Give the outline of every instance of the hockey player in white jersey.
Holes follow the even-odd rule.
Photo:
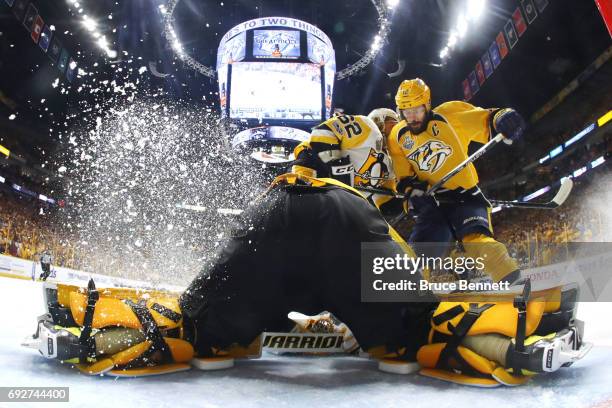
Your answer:
[[[384,189],[394,192],[396,183],[392,165],[385,144],[386,138],[400,118],[392,109],[380,108],[372,111],[368,116],[356,115],[339,115],[331,118],[317,126],[312,130],[310,139],[297,146],[294,152],[296,160],[291,172],[313,177],[331,177],[357,189],[370,188]],[[367,193],[363,193],[369,201],[384,213],[395,212],[399,207],[393,205],[393,197],[389,195]]]

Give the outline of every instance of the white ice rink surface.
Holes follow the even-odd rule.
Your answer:
[[[320,407],[324,406],[347,407],[389,407],[510,408],[612,407],[612,304],[582,304],[578,316],[586,321],[586,338],[596,344],[590,354],[570,368],[534,378],[528,385],[512,388],[480,389],[448,384],[416,375],[402,376],[377,372],[375,362],[351,357],[282,357],[266,354],[262,359],[238,362],[234,369],[208,373],[195,370],[166,376],[126,379],[86,376],[67,366],[43,358],[34,350],[19,346],[24,337],[33,333],[36,325],[36,316],[44,312],[41,285],[33,282],[0,277],[0,386],[70,386],[70,403],[52,403],[44,406],[105,407],[247,407],[254,406],[277,407]],[[0,403],[2,407],[41,406],[40,403]]]

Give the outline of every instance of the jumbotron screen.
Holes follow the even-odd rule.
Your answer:
[[[300,31],[278,30],[254,30],[253,43],[253,56],[258,59],[267,58],[290,59],[295,59],[299,58],[301,54],[300,45]]]
[[[312,121],[321,120],[322,112],[321,70],[319,64],[274,62],[237,62],[232,65],[231,84],[230,119],[243,119],[303,121]]]

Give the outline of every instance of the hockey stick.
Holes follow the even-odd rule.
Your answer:
[[[487,200],[495,207],[508,208],[550,209],[556,209],[564,203],[571,193],[573,186],[573,181],[569,178],[563,180],[559,189],[553,199],[547,202],[539,203],[537,202],[509,201],[490,199]],[[386,195],[401,199],[405,198],[405,195],[396,193],[384,189],[360,187],[355,188],[359,190],[368,193]]]
[[[572,191],[573,186],[573,182],[571,178],[565,178],[561,183],[560,187],[555,196],[550,201],[542,203],[533,203],[525,201],[513,201],[493,200],[489,200],[493,206],[498,206],[502,208],[519,208],[542,209],[556,209],[564,203]]]
[[[500,142],[506,138],[499,132],[497,135],[457,166],[430,188],[425,194],[427,195],[431,195],[440,188],[448,181],[453,177],[460,172],[471,163],[479,158],[489,151],[496,145]]]
[[[550,201],[541,203],[535,202],[534,203],[521,201],[508,201],[491,199],[487,199],[494,207],[509,208],[546,209],[555,209],[562,205],[568,198],[573,188],[573,182],[571,178],[567,178],[562,181],[559,189],[554,197]],[[355,187],[359,190],[368,193],[386,195],[401,199],[405,198],[405,195],[392,192],[384,189],[361,187]]]

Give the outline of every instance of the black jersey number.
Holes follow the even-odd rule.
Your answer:
[[[363,130],[359,123],[355,120],[353,116],[347,115],[338,116],[338,120],[343,124],[349,138],[360,135],[363,131]]]

